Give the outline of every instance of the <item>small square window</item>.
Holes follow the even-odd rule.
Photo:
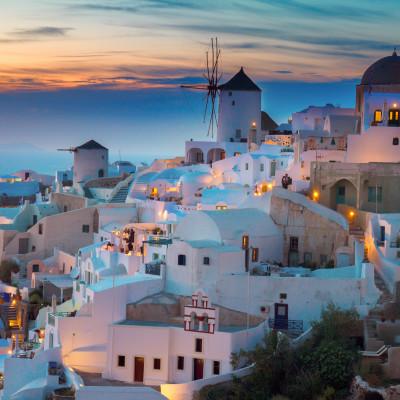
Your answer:
[[[186,255],[179,254],[178,257],[178,265],[185,266],[186,264]]]
[[[249,167],[248,163],[245,163],[245,170],[248,170],[249,168]]]
[[[181,370],[180,371],[184,370],[184,357],[182,356],[178,356],[177,359],[177,370]]]
[[[203,340],[200,338],[196,338],[195,341],[195,352],[200,353],[203,351]]]
[[[400,138],[397,137],[393,138],[393,145],[399,145],[399,139]]]
[[[35,252],[36,250],[36,246],[32,246],[32,252]]]
[[[126,357],[123,355],[118,355],[117,358],[117,366],[120,367],[125,367],[126,365]]]
[[[203,264],[206,265],[210,265],[210,261],[209,257],[204,257],[203,260]]]
[[[220,361],[213,361],[213,375],[220,375]]]
[[[235,106],[235,101],[232,101],[232,106]]]
[[[89,233],[89,225],[82,225],[82,232],[85,233]]]
[[[153,361],[153,369],[156,370],[161,370],[161,359],[159,358],[154,358]]]
[[[280,293],[280,299],[282,300],[287,299],[287,293]]]

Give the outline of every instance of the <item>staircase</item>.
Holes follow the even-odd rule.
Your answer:
[[[393,297],[390,293],[381,277],[375,273],[374,281],[377,288],[381,291],[381,295],[377,302],[377,304],[374,308],[370,310],[368,315],[364,319],[364,326],[365,350],[370,351],[375,351],[381,348],[385,343],[385,342],[377,338],[377,321],[380,321],[384,303],[392,301]]]
[[[137,178],[133,184],[132,189],[131,197],[137,199],[142,200],[146,200],[146,197],[147,185],[151,180],[154,176],[158,174],[158,172],[151,172],[138,176]]]
[[[353,225],[350,225],[349,230],[349,235],[362,242],[364,242],[364,261],[367,263],[369,263],[368,252],[368,248],[365,244],[365,237],[364,232],[361,227]]]
[[[20,327],[18,323],[16,307],[13,305],[4,304],[6,305],[1,305],[2,309],[3,309],[6,321],[5,320],[7,327],[8,325],[12,333],[20,329]]]
[[[125,203],[129,190],[129,185],[127,185],[121,187],[111,200],[110,203]]]

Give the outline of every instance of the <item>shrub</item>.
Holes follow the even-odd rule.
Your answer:
[[[334,267],[334,260],[330,260],[325,264],[325,268],[328,269],[333,269]]]
[[[380,387],[384,385],[385,381],[385,376],[384,371],[381,365],[377,362],[373,360],[367,360],[363,359],[356,367],[356,374],[360,375],[370,386],[375,387]]]
[[[29,302],[32,304],[40,304],[42,303],[42,299],[39,295],[35,293],[36,294],[31,295],[29,298]]]
[[[5,260],[0,263],[0,279],[3,283],[10,284],[11,284],[11,272],[16,273],[18,273],[20,269],[19,265],[14,261],[12,260]]]
[[[203,387],[199,392],[199,400],[228,400],[229,398],[229,391],[222,385],[216,384],[218,385],[208,385]]]

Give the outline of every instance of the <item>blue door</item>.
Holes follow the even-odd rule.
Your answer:
[[[274,328],[277,329],[288,329],[288,305],[286,304],[276,303],[275,306],[275,319]]]
[[[336,200],[336,204],[345,204],[345,186],[337,186]]]

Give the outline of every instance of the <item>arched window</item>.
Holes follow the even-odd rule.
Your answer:
[[[380,110],[376,110],[374,113],[374,121],[377,122],[382,122],[382,111]]]
[[[101,168],[98,172],[98,177],[100,178],[104,177],[104,170],[102,169]]]

